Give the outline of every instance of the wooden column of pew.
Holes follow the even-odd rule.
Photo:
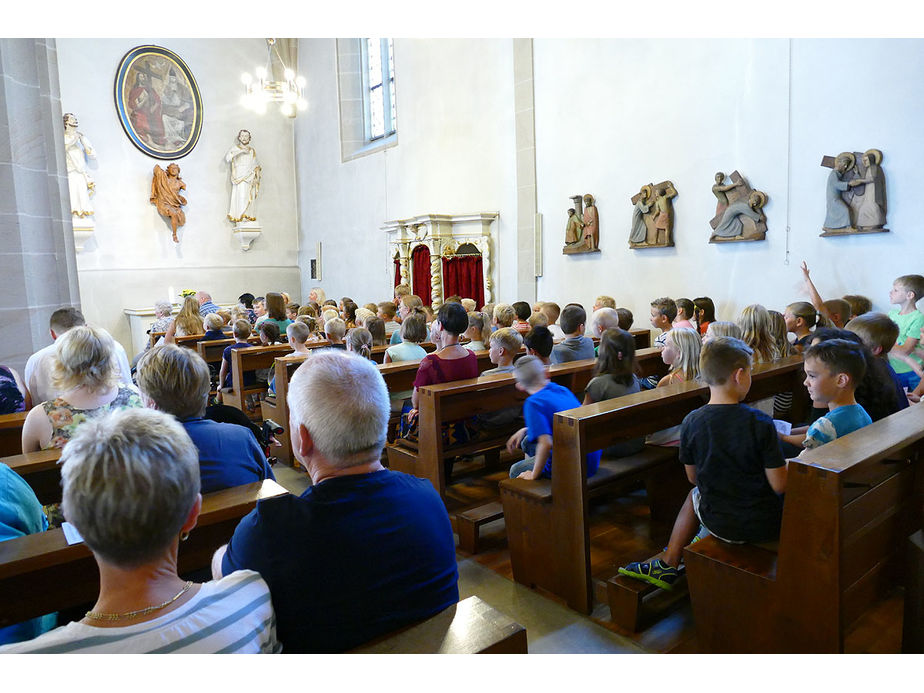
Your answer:
[[[686,548],[684,554],[699,647],[706,652],[769,652],[822,653],[843,652],[845,639],[851,627],[877,599],[908,578],[905,552],[909,534],[922,528],[922,499],[924,495],[924,406],[914,405],[789,461],[780,540],[774,545],[731,545],[708,537]]]
[[[19,454],[22,452],[22,430],[24,422],[28,412],[19,412],[10,414],[0,415],[0,457]]]
[[[0,542],[0,595],[0,628],[49,613],[93,603],[99,591],[99,573],[94,559],[86,544],[68,545],[61,528]],[[214,551],[229,540],[239,520],[254,507],[258,499],[278,496],[288,492],[271,479],[204,495],[198,523],[187,541],[180,544],[178,568],[181,575],[208,568]]]
[[[697,383],[682,383],[557,413],[554,422],[552,479],[531,481],[518,479],[503,480],[500,486],[514,578],[523,584],[541,587],[565,599],[570,607],[587,614],[592,610],[594,594],[590,565],[588,500],[591,495],[624,488],[629,481],[645,480],[653,517],[672,521],[690,487],[676,459],[676,448],[649,447],[637,456],[603,461],[596,476],[586,479],[586,455],[621,440],[631,439],[680,424],[685,415],[708,401],[708,387]],[[755,401],[785,391],[803,392],[801,355],[753,368],[753,383],[747,401]],[[797,416],[802,402],[796,397],[794,412]],[[612,593],[609,585],[601,584],[601,591]],[[611,599],[611,608],[617,621],[616,608]]]
[[[244,385],[244,377],[247,372],[273,367],[275,357],[286,355],[292,352],[291,347],[287,344],[276,345],[258,346],[233,350],[231,356],[232,388],[221,388],[223,404],[237,408],[247,414],[245,399],[248,394],[260,394],[266,392],[267,388],[265,384]],[[258,412],[250,418],[260,417]]]

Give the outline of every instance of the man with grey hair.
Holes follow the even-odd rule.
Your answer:
[[[569,389],[548,380],[545,365],[538,357],[527,355],[518,359],[514,366],[516,388],[529,394],[522,407],[526,426],[515,433],[507,442],[507,450],[513,454],[520,446],[526,453],[526,458],[512,465],[509,474],[510,478],[520,478],[533,480],[551,477],[553,417],[556,413],[581,406],[580,402]],[[602,451],[596,451],[587,455],[587,476],[592,476],[598,469]]]
[[[594,337],[601,338],[603,333],[609,329],[614,329],[619,327],[619,315],[615,308],[608,307],[602,307],[594,311],[591,318],[591,331]]]
[[[220,308],[219,306],[212,302],[212,297],[207,291],[199,291],[195,294],[200,307],[199,310],[200,316],[204,318],[207,314],[219,312]]]
[[[454,543],[446,509],[429,482],[386,469],[380,463],[390,411],[389,396],[382,376],[373,363],[356,355],[334,350],[316,351],[294,374],[289,386],[290,430],[295,457],[307,470],[313,485],[299,497],[290,495],[259,501],[256,508],[240,522],[230,542],[216,552],[211,565],[216,579],[242,568],[258,571],[270,586],[279,635],[286,652],[317,653],[346,651],[378,636],[434,614],[458,601],[457,572]]]
[[[63,307],[54,311],[50,317],[49,330],[53,342],[31,355],[27,361],[24,372],[24,382],[31,396],[33,407],[45,401],[54,401],[61,393],[52,385],[52,373],[56,357],[55,340],[74,327],[86,325],[86,320],[79,309],[72,307]],[[119,342],[114,342],[115,357],[118,363],[120,381],[126,385],[135,387],[131,377],[131,370],[125,350]]]

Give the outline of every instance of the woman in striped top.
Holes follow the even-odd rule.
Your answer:
[[[81,621],[69,623],[33,640],[0,648],[1,653],[220,653],[273,653],[282,650],[275,636],[275,618],[267,585],[254,571],[238,571],[212,583],[198,584],[180,579],[177,573],[178,545],[195,527],[201,506],[198,451],[180,424],[172,416],[150,409],[131,409],[116,412],[83,424],[62,453],[63,509],[95,556],[100,572],[100,594],[95,604]]]

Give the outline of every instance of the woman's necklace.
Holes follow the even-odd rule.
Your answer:
[[[164,608],[173,603],[188,591],[193,585],[193,581],[187,581],[185,585],[176,595],[160,604],[133,611],[121,613],[104,613],[89,611],[86,613],[86,617],[92,620],[105,621],[114,621],[133,618],[145,615]]]

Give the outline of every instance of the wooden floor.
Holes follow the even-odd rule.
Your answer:
[[[638,490],[624,497],[593,503],[590,508],[592,573],[596,581],[604,581],[615,573],[618,567],[634,560],[642,560],[655,554],[665,546],[670,533],[670,526],[653,524],[650,519],[644,491]],[[688,595],[684,589],[675,593],[661,593],[652,605],[659,616],[641,632],[633,634],[620,629],[611,621],[608,607],[599,597],[590,618],[602,626],[631,639],[646,651],[654,653],[698,653],[695,627]],[[897,588],[893,594],[864,616],[848,634],[845,648],[848,653],[900,653],[901,643],[903,599],[901,589]],[[506,476],[506,469],[465,477],[466,473],[479,469],[477,463],[465,463],[454,468],[451,486],[447,489],[447,503],[453,510],[497,498],[497,483]],[[482,527],[481,550],[473,559],[507,579],[513,578],[503,519]],[[559,601],[555,596],[540,592],[548,598]]]

